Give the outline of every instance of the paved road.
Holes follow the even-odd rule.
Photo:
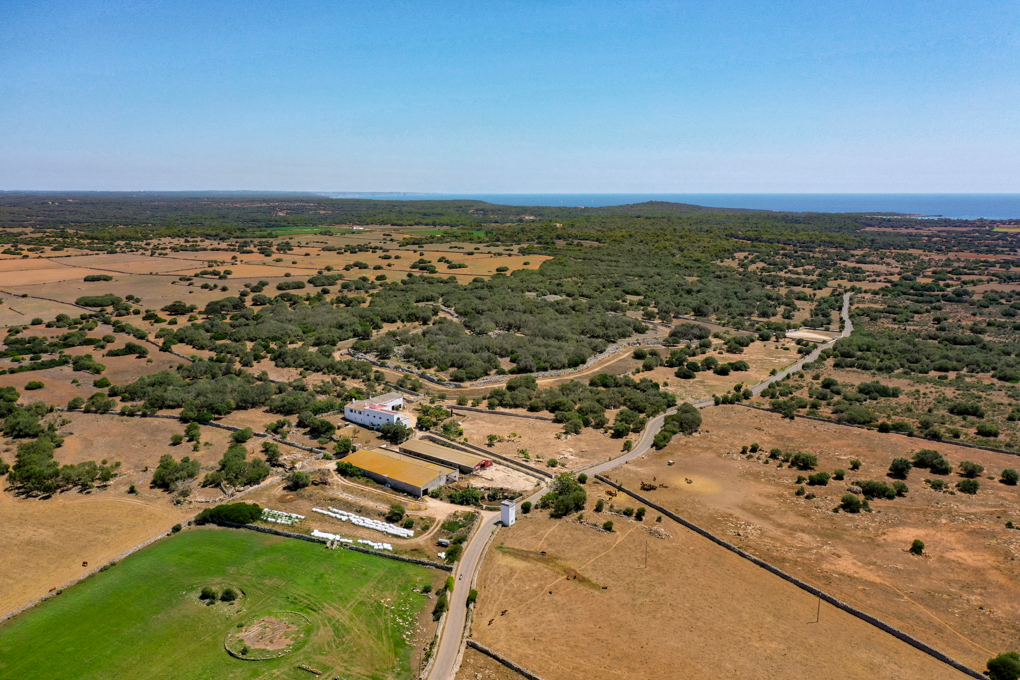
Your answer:
[[[466,546],[456,569],[454,590],[449,601],[450,608],[447,616],[434,663],[428,677],[432,680],[452,680],[456,669],[457,659],[460,654],[467,612],[467,598],[473,576],[481,560],[487,541],[500,522],[500,513],[482,511],[479,526]]]
[[[498,512],[482,512],[482,518],[478,529],[467,544],[462,558],[457,566],[456,583],[453,596],[450,600],[450,609],[440,641],[435,662],[429,675],[429,680],[453,680],[458,657],[461,651],[466,615],[466,602],[471,580],[480,562],[488,539],[500,522]],[[655,436],[661,429],[667,414],[676,411],[673,409],[650,420],[632,451],[616,458],[577,469],[590,475],[601,474],[631,461],[648,452],[652,445]],[[769,385],[801,369],[803,364],[816,360],[821,352],[833,346],[836,339],[820,346],[790,367],[752,388],[752,392],[757,395]],[[850,293],[846,293],[841,314],[844,321],[844,328],[840,337],[849,337],[853,329],[849,316]],[[693,403],[698,409],[714,405],[713,399],[705,399]],[[533,502],[546,491],[543,486],[527,499]]]

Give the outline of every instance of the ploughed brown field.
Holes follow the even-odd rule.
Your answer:
[[[1020,525],[1020,495],[1017,488],[997,482],[1002,469],[1020,467],[1017,457],[803,419],[785,420],[778,415],[737,406],[704,409],[701,432],[691,437],[678,437],[667,447],[610,472],[609,477],[746,550],[925,641],[979,670],[988,658],[1015,646],[1020,629],[1020,601],[1013,595],[1020,584],[1020,531],[1004,526],[1008,520]],[[886,475],[892,458],[907,457],[921,448],[935,448],[956,467],[965,459],[985,466],[977,496],[933,491],[923,480],[944,479],[952,486],[962,478],[955,472],[943,478],[921,469],[913,469],[906,480],[910,492],[894,500],[871,500],[872,513],[832,513],[851,481],[871,479],[892,483]],[[818,471],[846,470],[846,479],[804,489],[817,497],[795,496],[797,475],[810,475],[766,459],[771,448],[818,455]],[[758,442],[764,454],[751,459],[740,455],[741,447]],[[639,504],[621,493],[616,499],[605,497],[620,509]],[[923,558],[906,552],[915,538],[925,542]],[[668,486],[641,493],[640,482]],[[852,458],[862,462],[859,472],[850,471]]]

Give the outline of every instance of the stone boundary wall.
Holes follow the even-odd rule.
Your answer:
[[[473,639],[468,639],[466,645],[482,653],[523,676],[529,680],[544,680],[542,677],[529,670],[476,641]]]
[[[936,444],[949,444],[955,446],[1014,456],[1020,456],[1020,451],[1012,451],[952,440],[937,440],[920,435],[898,432],[879,433],[885,435],[893,434]],[[879,430],[862,425],[847,423],[814,416],[796,414],[796,417],[847,427],[871,431],[878,433]],[[765,407],[741,403],[735,404],[745,408],[774,413],[781,412]]]
[[[496,409],[486,409],[474,407],[470,407],[455,405],[451,405],[446,407],[453,411],[457,410],[487,414],[491,414],[528,419],[550,422],[555,422],[555,419],[551,417],[541,416],[530,414],[525,414]]]
[[[803,590],[899,639],[904,642],[963,673],[975,678],[984,679],[984,675],[918,639],[888,624],[874,616],[860,610],[756,557],[719,537],[642,496],[616,483],[601,475],[595,475],[596,479],[617,489],[646,505],[657,510],[687,528],[720,546],[757,565]]]

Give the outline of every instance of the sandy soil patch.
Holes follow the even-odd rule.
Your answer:
[[[295,640],[295,635],[299,630],[297,626],[272,616],[267,616],[243,629],[238,636],[247,645],[254,648],[270,650],[279,650],[287,647]]]
[[[908,457],[920,447],[937,448],[954,466],[965,459],[982,464],[995,478],[1004,467],[1016,467],[1016,457],[915,440],[802,419],[784,420],[778,415],[734,406],[705,409],[701,434],[678,438],[661,452],[649,454],[609,474],[635,490],[642,481],[668,484],[646,496],[784,569],[873,614],[977,668],[1001,650],[1014,647],[1020,625],[1020,602],[1005,596],[1020,584],[1020,531],[1005,529],[1006,520],[1020,521],[1020,501],[1016,489],[983,477],[978,495],[938,493],[930,489],[922,480],[937,477],[923,470],[912,470],[906,481],[910,490],[904,498],[870,502],[875,512],[852,515],[832,512],[852,480],[874,479],[891,483],[885,474],[893,457]],[[846,481],[806,488],[817,496],[813,499],[795,495],[797,471],[738,455],[742,446],[753,444],[818,455],[818,470],[846,469]],[[906,550],[914,538],[924,541],[926,557],[911,556]],[[622,495],[613,501],[618,505],[637,505]],[[850,460],[861,460],[861,471],[850,472]],[[951,485],[960,479],[955,473],[944,478]]]

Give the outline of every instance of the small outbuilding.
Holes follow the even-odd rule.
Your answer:
[[[501,511],[501,523],[507,527],[512,526],[516,520],[516,500],[503,500],[500,507]]]

